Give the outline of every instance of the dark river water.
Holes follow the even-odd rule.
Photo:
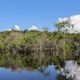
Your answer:
[[[9,69],[1,67],[0,68],[0,80],[57,80],[57,72],[54,66],[52,65],[50,65],[46,68],[41,69],[41,68],[38,70],[34,70],[20,69],[16,70],[16,71]]]

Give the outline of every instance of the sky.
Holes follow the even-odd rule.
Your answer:
[[[0,0],[0,31],[3,31],[7,29],[12,28],[16,25],[16,26],[20,26],[20,27],[22,30],[27,29],[28,29],[32,26],[34,25],[38,27],[39,28],[48,27],[49,31],[54,31],[55,29],[54,23],[57,22],[58,18],[63,17],[68,17],[74,15],[79,15],[80,13],[80,0]]]

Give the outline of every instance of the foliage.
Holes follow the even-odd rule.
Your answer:
[[[47,29],[43,31],[34,31],[36,30],[30,31],[27,30],[23,31],[18,31],[14,30],[12,31],[8,31],[0,32],[0,66],[4,66],[8,64],[8,65],[12,65],[16,64],[17,67],[20,66],[22,67],[22,63],[24,63],[24,66],[29,66],[33,65],[34,69],[35,68],[41,65],[46,65],[54,63],[55,64],[61,67],[61,65],[65,58],[66,60],[73,59],[74,59],[78,61],[79,63],[80,59],[79,60],[80,56],[80,33],[74,34],[75,33],[70,34],[72,33],[65,33],[61,31],[48,32]],[[51,51],[52,47],[53,49],[51,53]],[[65,53],[65,57],[64,59],[64,55]],[[37,50],[38,48],[38,52]]]

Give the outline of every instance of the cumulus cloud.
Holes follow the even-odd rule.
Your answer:
[[[7,31],[11,31],[13,29],[7,29]]]
[[[73,16],[61,18],[58,19],[58,22],[62,22],[68,20],[68,18],[73,26],[74,24],[73,28],[70,28],[72,27],[68,28],[69,32],[74,33],[80,33],[80,15],[73,15]]]
[[[64,18],[58,18],[59,23],[60,22],[67,21],[69,19],[66,17]]]
[[[14,27],[15,30],[20,30],[20,26],[16,25]]]
[[[38,30],[37,26],[33,25],[32,26],[29,30]]]
[[[77,32],[80,32],[80,15],[74,15],[76,16],[71,16],[70,19],[72,24],[74,25],[73,30]]]

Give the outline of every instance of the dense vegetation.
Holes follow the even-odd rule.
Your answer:
[[[14,31],[8,31],[0,32],[0,66],[4,66],[8,65],[7,66],[15,64],[17,66],[29,66],[33,65],[34,68],[38,67],[38,66],[51,64],[53,61],[53,63],[58,65],[58,63],[63,64],[64,59],[74,59],[79,61],[80,59],[79,60],[80,50],[80,36],[79,32],[78,34],[71,33],[73,34],[69,33],[65,33],[60,31],[50,32],[46,31],[48,30],[44,30],[43,32],[39,31],[26,31],[28,30],[22,31],[18,31],[12,30]],[[38,50],[39,51],[36,51],[37,47],[41,48],[43,50],[42,52]],[[51,48],[53,48],[53,50],[51,53]],[[32,45],[36,45],[36,47],[34,46]],[[24,65],[21,64],[24,63]],[[35,50],[32,49],[34,48]],[[65,57],[64,55],[65,52]],[[51,47],[52,46],[54,47]]]
[[[70,26],[71,25],[67,22],[63,22],[61,23],[56,23],[56,25],[58,29],[58,31],[50,32],[46,29],[48,28],[44,28],[44,30],[42,31],[33,30],[29,31],[28,30],[20,31],[15,30],[9,31],[0,32],[0,66],[5,66],[14,68],[17,67],[31,67],[36,68],[43,65],[47,66],[46,65],[54,63],[55,64],[60,67],[63,66],[64,62],[64,60],[67,60],[72,59],[78,61],[80,63],[80,33],[68,33],[67,30],[62,31],[61,29],[66,26]]]

